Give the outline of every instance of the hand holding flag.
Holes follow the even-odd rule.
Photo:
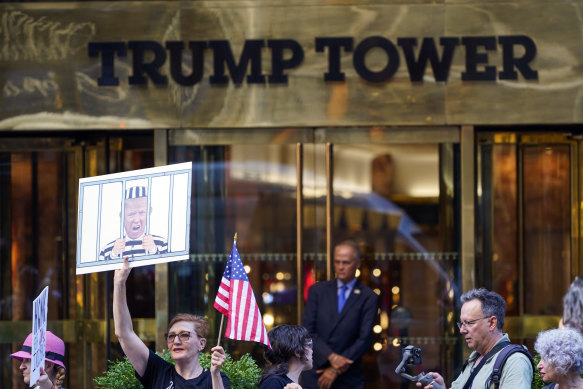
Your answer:
[[[235,238],[231,252],[222,278],[214,304],[214,307],[220,312],[228,317],[227,327],[225,332],[225,336],[230,339],[260,342],[271,348],[265,327],[251,286],[237,249]]]

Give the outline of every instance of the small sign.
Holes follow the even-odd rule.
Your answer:
[[[32,387],[38,380],[40,376],[40,368],[45,368],[45,356],[46,342],[47,320],[48,298],[48,285],[33,302],[33,334],[31,356],[32,356],[31,361],[30,386]]]

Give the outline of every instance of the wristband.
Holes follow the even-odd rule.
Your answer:
[[[331,366],[331,370],[337,375],[339,374],[336,368],[332,367]]]

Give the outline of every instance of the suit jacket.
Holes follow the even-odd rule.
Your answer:
[[[301,385],[305,388],[315,388],[313,380],[315,376],[314,371],[330,366],[327,357],[334,352],[354,361],[351,367],[334,381],[332,388],[361,387],[364,379],[362,371],[362,356],[370,347],[372,340],[372,330],[377,312],[378,300],[377,294],[357,280],[352,291],[343,308],[342,312],[338,313],[338,300],[337,281],[335,280],[317,283],[310,288],[303,318],[302,324],[311,334],[313,341],[313,369],[310,375],[307,371]]]

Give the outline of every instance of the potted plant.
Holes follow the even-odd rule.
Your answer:
[[[245,354],[237,361],[233,360],[228,353],[226,359],[221,369],[229,378],[232,389],[256,389],[258,386],[258,380],[262,372],[253,359],[249,354]],[[143,389],[143,387],[135,376],[133,367],[126,356],[122,360],[110,361],[109,369],[100,376],[93,379],[98,389]],[[199,360],[202,367],[208,369],[210,368],[210,354],[199,354]],[[162,353],[158,353],[163,359],[172,363],[173,361],[168,350],[164,350]]]

